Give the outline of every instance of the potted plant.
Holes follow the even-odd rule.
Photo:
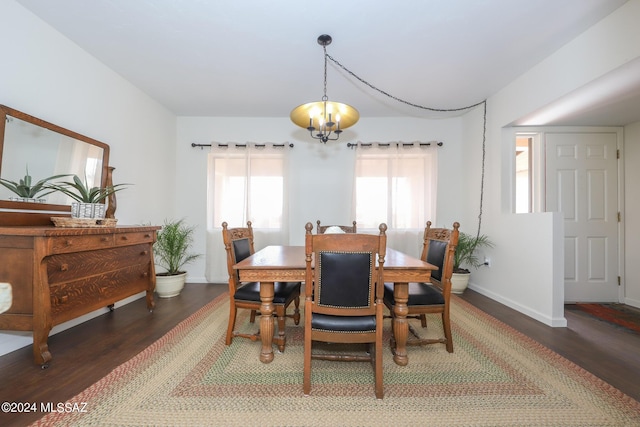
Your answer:
[[[195,260],[202,255],[190,253],[190,248],[192,244],[195,227],[186,225],[183,219],[178,220],[166,220],[163,226],[157,235],[157,239],[154,245],[154,255],[157,265],[161,267],[166,271],[156,274],[156,291],[160,297],[166,298],[178,295],[184,287],[187,273],[181,269],[184,265]]]
[[[495,246],[486,235],[473,236],[460,231],[458,243],[455,250],[454,257],[453,273],[451,281],[452,283],[452,293],[461,294],[467,288],[470,276],[470,271],[467,267],[477,268],[485,264],[479,260],[475,252],[479,248]]]
[[[72,202],[72,217],[77,218],[104,218],[106,207],[103,201],[112,194],[125,188],[128,184],[119,184],[103,188],[99,187],[89,187],[86,180],[82,181],[77,175],[73,175],[73,182],[63,182],[56,184],[51,184],[46,187],[54,191],[58,191],[63,193],[77,202]]]
[[[17,182],[0,178],[0,183],[19,197],[10,199],[11,200],[33,202],[37,201],[44,202],[43,197],[57,190],[49,188],[49,184],[52,180],[69,176],[69,174],[56,175],[42,179],[34,183],[30,175],[27,167],[25,176]]]

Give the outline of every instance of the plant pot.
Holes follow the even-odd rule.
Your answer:
[[[453,273],[451,280],[451,292],[455,294],[462,294],[467,288],[470,277],[470,272],[468,273]]]
[[[72,218],[97,218],[101,219],[105,217],[106,205],[102,203],[81,203],[74,202],[72,205]]]
[[[155,289],[159,297],[163,298],[167,298],[179,295],[184,287],[186,279],[186,272],[174,275],[167,275],[161,273],[156,275],[156,285]]]

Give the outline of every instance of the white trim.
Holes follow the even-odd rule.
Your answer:
[[[476,285],[475,283],[470,282],[468,288],[473,290],[504,305],[530,317],[552,327],[567,327],[567,321],[565,317],[557,318],[553,318],[545,315],[537,311],[532,310],[528,307],[517,303],[500,295],[494,293]]]

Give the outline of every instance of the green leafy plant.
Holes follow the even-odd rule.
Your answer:
[[[89,187],[86,181],[82,181],[77,175],[73,175],[73,182],[63,182],[56,184],[51,184],[46,187],[50,188],[53,191],[58,191],[70,197],[76,201],[82,203],[98,203],[102,201],[112,194],[125,188],[131,184],[119,184],[102,188],[100,187]]]
[[[176,275],[182,273],[181,268],[186,264],[195,260],[202,255],[190,253],[190,248],[193,242],[193,234],[196,228],[185,224],[183,219],[175,221],[166,220],[163,226],[157,235],[157,239],[154,245],[154,256],[158,265],[166,269],[166,273],[160,273],[160,275]]]
[[[25,176],[17,182],[0,178],[0,183],[5,187],[18,196],[24,198],[41,198],[55,191],[57,191],[49,186],[50,181],[69,176],[69,174],[56,175],[42,179],[34,183],[30,175],[27,167]]]
[[[486,235],[473,236],[460,231],[458,243],[455,250],[453,272],[456,273],[469,273],[469,269],[461,267],[461,265],[477,268],[484,264],[480,261],[475,253],[475,249],[486,247],[493,247],[494,245]]]

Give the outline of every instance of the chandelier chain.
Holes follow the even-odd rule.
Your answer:
[[[327,58],[326,45],[323,45],[324,55],[324,94],[322,98],[323,102],[328,100],[327,93]]]
[[[479,208],[478,221],[477,238],[479,238],[481,234],[481,228],[483,209],[484,190],[485,174],[486,143],[486,135],[487,113],[487,103],[485,99],[482,103],[484,107],[483,114],[483,128],[482,151],[481,176],[480,185],[480,201]]]
[[[402,99],[392,95],[385,91],[378,88],[357,75],[342,64],[330,55],[326,53],[326,47],[324,47],[325,55],[325,92],[326,90],[326,70],[327,58],[347,73],[362,83],[374,90],[398,102],[403,103],[412,107],[435,112],[455,112],[467,110],[482,105],[484,106],[483,115],[482,155],[480,189],[480,197],[478,219],[477,237],[481,235],[481,230],[483,210],[484,191],[486,152],[486,135],[487,113],[487,104],[486,99],[477,103],[468,106],[456,108],[445,109],[428,107],[416,104]]]
[[[357,75],[355,73],[348,69],[338,61],[330,55],[326,53],[326,47],[325,49],[325,74],[326,72],[326,58],[329,59],[346,72],[359,81],[374,90],[384,95],[401,103],[417,108],[430,111],[439,112],[453,112],[462,111],[476,107],[484,103],[486,101],[482,101],[468,106],[458,108],[444,109],[428,107],[412,103],[392,95],[385,91],[378,88]]]

